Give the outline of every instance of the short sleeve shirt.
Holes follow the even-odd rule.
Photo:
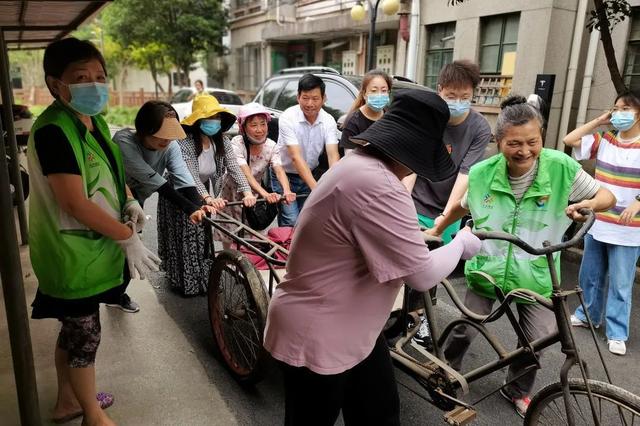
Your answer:
[[[34,142],[39,161],[44,175],[47,176],[51,174],[67,174],[80,175],[81,171],[70,143],[61,128],[53,124],[49,124],[38,129],[34,135]],[[114,173],[118,171],[115,158],[111,150],[99,131],[96,130],[91,133],[102,149]]]
[[[319,374],[338,374],[356,365],[368,356],[387,319],[402,283],[400,279],[426,269],[429,261],[429,255],[415,217],[416,213],[410,195],[396,176],[380,160],[358,151],[344,158],[327,172],[307,200],[298,220],[293,239],[284,280],[277,288],[270,302],[264,346],[275,358],[292,366],[304,366]]]
[[[340,147],[347,149],[354,149],[358,147],[358,145],[350,141],[350,137],[356,136],[363,132],[375,122],[367,117],[358,109],[349,115],[345,121],[344,127],[342,131],[340,142]]]
[[[287,150],[287,146],[292,145],[298,145],[301,150],[302,156],[310,169],[314,169],[318,166],[320,156],[325,146],[338,144],[337,135],[337,125],[335,119],[325,111],[321,109],[315,122],[311,124],[307,121],[299,105],[294,105],[283,112],[279,119],[279,123],[278,150],[280,154],[283,167],[287,173],[298,173],[292,162]]]
[[[640,246],[640,215],[636,215],[627,226],[619,222],[620,216],[624,209],[635,201],[635,196],[640,194],[640,137],[629,141],[619,138],[617,132],[599,132],[592,135],[587,135],[582,138],[580,147],[573,150],[573,155],[576,160],[596,159],[595,178],[603,187],[611,191],[616,198],[616,205],[605,212],[596,213],[596,221],[589,232],[596,240],[607,243],[625,246]]]
[[[443,140],[451,155],[452,159],[460,174],[468,174],[471,167],[483,158],[485,149],[491,138],[491,129],[486,119],[478,112],[471,110],[466,120],[456,126],[448,125],[443,136]],[[458,175],[454,175],[442,182],[431,182],[418,176],[412,194],[418,213],[426,217],[434,218],[442,212],[448,200]]]

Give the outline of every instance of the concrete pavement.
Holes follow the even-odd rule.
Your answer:
[[[156,274],[147,281],[135,281],[130,287],[130,296],[142,305],[140,313],[130,314],[104,307],[101,311],[103,336],[97,362],[98,389],[115,393],[116,402],[108,412],[119,425],[184,425],[188,426],[221,425],[280,425],[283,420],[283,395],[280,373],[274,369],[256,387],[248,389],[238,386],[215,356],[214,344],[209,325],[206,297],[184,298],[170,292],[162,274]],[[42,415],[46,419],[55,399],[55,374],[52,355],[59,324],[53,320],[30,321]],[[3,300],[0,305],[0,425],[12,426],[19,424]],[[401,403],[402,425],[442,424],[442,413],[407,388],[420,392],[419,386],[403,372],[396,370]],[[600,334],[600,341],[616,383],[640,395],[640,336],[633,328],[626,357],[617,357],[608,353]],[[506,402],[497,393],[478,405],[479,414],[476,425],[514,425],[523,423]],[[558,380],[558,372],[563,359],[557,344],[547,350],[542,360],[543,369],[539,372],[536,390]],[[476,367],[494,358],[486,343],[476,338],[466,358],[465,369]],[[579,329],[576,334],[582,353],[590,365],[593,376],[603,378],[587,330]],[[500,386],[505,372],[499,372],[471,385],[471,394],[462,399],[471,402],[476,401],[481,395]],[[441,288],[437,310],[439,324],[444,324],[459,315]],[[509,349],[515,346],[515,337],[504,320],[500,320],[491,328]],[[27,300],[32,301],[36,283],[23,247],[22,251]],[[577,279],[577,265],[566,261],[563,265],[563,280],[565,287],[574,286]],[[156,231],[153,219],[146,229],[143,238],[149,249],[156,250]],[[631,323],[639,324],[638,306],[640,302],[635,294]],[[464,282],[458,274],[452,281],[459,294],[464,294]],[[155,217],[155,196],[144,205],[149,215]],[[78,420],[69,425],[80,425]]]
[[[212,382],[187,338],[158,300],[158,295],[147,281],[133,281],[130,287],[130,295],[143,306],[139,313],[129,314],[116,309],[101,306],[102,342],[98,353],[97,370],[98,389],[115,393],[115,403],[108,411],[111,417],[120,425],[230,425],[239,424],[217,387]],[[56,376],[53,360],[53,351],[59,328],[57,320],[31,320],[30,324],[34,353],[42,417],[49,425],[50,410],[56,399]],[[0,424],[10,426],[19,424],[17,404],[4,306],[3,301],[0,305],[0,417]],[[36,288],[35,277],[29,265],[27,248],[22,248],[21,252],[27,300],[32,301]],[[80,419],[68,424],[80,425]]]

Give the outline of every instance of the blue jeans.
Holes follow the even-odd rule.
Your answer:
[[[280,202],[278,217],[278,226],[295,226],[299,214],[303,207],[306,198],[300,198],[288,205]],[[299,175],[295,174],[287,173],[287,176],[291,190],[294,193],[298,196],[310,194],[311,190]],[[282,195],[284,191],[280,183],[273,172],[271,170],[271,180],[272,190]]]
[[[629,336],[629,326],[632,298],[632,291],[635,277],[636,265],[640,251],[640,247],[623,246],[601,242],[594,239],[592,235],[587,234],[584,239],[584,252],[579,274],[579,281],[590,317],[594,325],[600,325],[606,314],[606,335],[609,340],[616,340],[627,341]],[[580,305],[575,313],[576,317],[583,321],[587,321],[584,311]]]

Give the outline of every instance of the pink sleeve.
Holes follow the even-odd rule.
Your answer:
[[[410,275],[424,268],[424,264],[429,261],[429,253],[419,229],[416,210],[409,194],[404,190],[395,190],[382,195],[361,208],[360,213],[353,219],[352,232],[355,242],[365,260],[369,271],[379,284]]]
[[[426,291],[437,284],[452,273],[461,258],[468,258],[477,252],[481,244],[477,237],[469,232],[459,232],[456,236],[449,244],[429,252],[428,261],[422,265],[422,269],[414,273],[403,278],[406,284],[415,289],[421,291]],[[471,253],[465,253],[465,250]]]

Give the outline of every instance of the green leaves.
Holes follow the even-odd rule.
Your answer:
[[[220,0],[115,0],[103,11],[102,18],[106,34],[119,44],[137,66],[148,69],[153,73],[165,73],[174,65],[186,73],[193,63],[197,62],[198,56],[208,51],[222,52],[222,37],[227,28],[226,14]]]

